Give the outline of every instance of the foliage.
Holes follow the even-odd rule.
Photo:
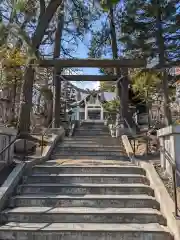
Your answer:
[[[101,81],[100,84],[100,89],[104,91],[111,92],[115,92],[116,85],[115,81]],[[113,75],[114,71],[112,68],[108,68],[104,69],[100,69],[100,73],[102,73],[108,75]]]
[[[2,51],[1,52],[0,56],[1,70],[1,78],[0,82],[1,88],[5,87],[10,86],[13,84],[14,84],[18,85],[22,83],[23,66],[25,65],[27,57],[26,56],[20,49],[12,48],[7,48]]]
[[[100,2],[101,6],[105,12],[108,12],[109,10],[109,6],[112,6],[117,4],[118,2],[119,4],[119,0],[101,0]]]
[[[120,101],[115,99],[114,100],[103,103],[103,107],[110,115],[115,114],[117,113],[119,108],[120,108]]]
[[[158,89],[159,86],[161,82],[160,78],[160,74],[159,74],[155,72],[150,72],[139,70],[140,71],[135,71],[131,74],[132,84],[132,88],[135,93],[137,96],[139,98],[146,101],[146,103],[151,101],[154,94],[157,93]]]
[[[171,1],[161,0],[163,1],[151,0],[130,0],[124,2],[124,10],[121,17],[121,33],[119,36],[119,40],[124,43],[124,52],[127,56],[132,58],[139,57],[145,57],[149,62],[153,59],[156,65],[159,60],[159,54],[164,55],[165,61],[169,61],[169,62],[178,60],[180,57],[180,43],[179,41],[180,33],[178,25],[176,25],[176,18],[178,14],[176,4],[178,2],[177,0]],[[159,41],[159,33],[162,38],[161,44]],[[162,35],[160,32],[160,28],[162,28]],[[157,18],[157,14],[159,14],[159,19]]]
[[[114,92],[115,90],[115,86],[116,88],[114,81],[101,81],[100,84],[100,89],[107,92]]]

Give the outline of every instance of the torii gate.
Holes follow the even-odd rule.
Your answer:
[[[55,85],[54,98],[55,103],[54,106],[54,127],[60,127],[60,90],[61,92],[60,85],[60,80],[61,82],[60,73],[58,76],[58,69],[69,68],[106,68],[112,68],[126,70],[122,72],[127,72],[127,68],[145,68],[147,64],[145,59],[134,59],[136,60],[128,59],[120,59],[116,60],[108,59],[44,59],[35,61],[38,65],[38,66],[47,68],[50,67],[55,67],[57,75],[54,79],[54,87]],[[68,81],[114,81],[119,82],[119,81],[127,79],[127,76],[117,75],[107,75],[103,76],[93,75],[62,75],[62,77]],[[126,117],[127,110],[128,94],[127,89],[123,90],[119,95],[121,102],[121,111],[122,119]]]

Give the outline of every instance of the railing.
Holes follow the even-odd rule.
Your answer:
[[[37,135],[41,136],[40,144],[40,148],[41,156],[42,156],[45,145],[45,141],[44,140],[45,136],[52,125],[54,121],[54,119],[48,126],[42,134],[40,133],[30,133],[33,135]],[[20,134],[16,135],[14,139],[10,142],[11,136],[12,135],[8,135],[4,133],[1,135],[5,135],[9,136],[9,144],[1,151],[0,152],[0,158],[7,150],[8,152],[8,161],[10,157],[10,152],[12,144],[14,144],[16,140],[20,137]],[[28,140],[24,139],[24,150],[23,159],[21,160],[25,160],[27,152],[26,151],[27,145],[26,147],[27,141]]]
[[[178,176],[180,182],[180,172],[177,168],[175,163],[170,155],[166,150],[161,148],[160,150],[165,152],[165,157],[169,163],[171,167],[172,171],[172,181],[173,189],[174,205],[174,214],[176,218],[180,218],[179,213],[178,203],[177,192],[177,176]],[[133,142],[133,145],[130,140],[130,143],[132,148],[135,156],[135,141],[138,137],[137,135],[133,135],[133,131],[132,130],[126,119],[124,119],[126,123],[130,133],[132,135],[134,144]]]
[[[69,131],[68,136],[71,137],[74,133],[76,125],[76,123],[74,122],[70,122],[69,125]]]
[[[135,154],[136,150],[136,140],[140,140],[141,139],[142,141],[142,137],[145,141],[146,152],[145,150],[146,155],[147,155],[153,152],[158,152],[158,145],[159,147],[158,143],[156,149],[151,146],[151,141],[153,141],[153,134],[152,137],[150,133],[151,131],[156,129],[156,125],[155,124],[151,126],[149,126],[149,128],[143,131],[141,131],[138,133],[134,133],[134,132],[131,128],[127,120],[125,118],[124,120],[125,122],[129,130],[129,131],[131,138],[132,139],[129,139],[131,143],[132,149],[133,147],[133,151]],[[138,125],[134,123],[139,129],[141,127],[139,126]]]
[[[44,138],[47,133],[54,122],[56,120],[54,119],[48,126],[42,134],[41,137],[41,156],[42,156],[45,145]],[[68,136],[72,136],[74,132],[75,126],[76,124],[73,122],[69,122],[68,131]]]
[[[177,195],[177,175],[180,180],[180,172],[177,168],[175,163],[170,155],[166,150],[167,149],[161,148],[161,152],[162,150],[165,154],[165,157],[168,161],[171,167],[172,171],[172,176],[173,192],[174,199],[175,209],[175,217],[178,218],[180,217],[179,214],[178,202]]]
[[[5,135],[9,136],[9,144],[0,152],[0,156],[2,156],[7,150],[8,152],[8,162],[10,157],[10,152],[12,144],[14,144],[17,139],[19,136],[20,135],[16,135],[14,139],[10,142],[11,136],[12,135],[3,134],[1,135]]]
[[[180,181],[180,172],[177,168],[175,163],[170,155],[166,150],[161,148],[162,149],[160,150],[165,152],[165,157],[168,161],[171,167],[172,171],[172,182],[173,188],[174,204],[174,213],[176,218],[178,218],[180,217],[179,214],[178,202],[177,193],[177,175]],[[136,135],[133,135],[133,132],[128,123],[126,119],[124,119],[128,127],[129,131],[133,138],[133,142],[134,144],[133,144],[130,142],[132,148],[134,153],[134,157],[135,156],[135,140],[140,136]]]
[[[45,146],[45,144],[44,140],[45,136],[54,122],[55,120],[54,118],[51,122],[42,134],[41,137],[41,157],[43,155],[43,151]]]
[[[136,140],[139,136],[138,135],[134,133],[127,120],[128,119],[124,119],[125,122],[127,126],[131,137],[130,142],[131,146],[133,150],[134,155],[136,155]]]

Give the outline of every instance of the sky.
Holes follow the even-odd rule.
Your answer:
[[[83,43],[79,41],[79,42],[76,53],[73,53],[73,57],[76,57],[81,59],[86,58],[84,59],[88,58],[88,46],[90,45],[91,37],[91,33],[87,33],[84,37]],[[85,81],[87,82],[77,82],[76,85],[81,88],[86,89],[98,89],[100,85],[100,82],[96,81],[96,82]],[[82,68],[82,74],[85,75],[101,75],[98,68]],[[101,28],[101,23],[105,21],[107,17],[102,15],[100,19],[94,22],[94,24],[92,24],[93,29],[96,30],[100,28]]]
[[[88,56],[88,48],[84,42],[79,42],[79,43],[76,54],[73,56],[75,57],[83,59],[81,58],[87,58]],[[76,85],[81,88],[86,89],[86,88],[91,89],[98,89],[100,84],[100,83],[96,81],[97,82],[93,82],[87,81],[89,82],[77,82]],[[81,74],[88,75],[100,75],[99,70],[98,68],[83,68],[82,71],[83,73]]]

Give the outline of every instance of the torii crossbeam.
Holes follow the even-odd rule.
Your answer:
[[[146,60],[142,59],[130,60],[132,59],[118,59],[120,60],[100,59],[48,59],[44,60],[38,60],[34,63],[41,67],[47,67],[66,68],[71,68],[76,67],[80,68],[84,67],[97,68],[143,68],[147,66]]]
[[[116,80],[120,77],[119,76],[113,75],[59,75],[59,76],[68,81],[118,81]]]

